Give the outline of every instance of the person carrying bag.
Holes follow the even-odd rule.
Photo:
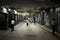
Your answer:
[[[11,20],[11,31],[14,31],[15,20]]]

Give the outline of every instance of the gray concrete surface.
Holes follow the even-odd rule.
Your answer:
[[[0,40],[58,40],[58,38],[43,30],[38,26],[37,25],[33,23],[29,23],[29,27],[28,25],[27,27],[25,22],[21,22],[23,23],[19,23],[19,24],[15,26],[15,29],[12,33],[10,30],[6,30],[4,31],[0,30]]]

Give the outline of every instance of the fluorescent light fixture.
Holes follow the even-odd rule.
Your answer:
[[[24,12],[22,13],[18,12],[18,15],[27,16],[30,14],[26,12]]]
[[[9,11],[11,11],[10,7],[8,10]]]
[[[26,12],[25,11],[25,15],[28,16],[30,14]]]
[[[17,14],[17,12],[18,11],[14,10],[14,13]]]
[[[2,12],[4,13],[8,13],[7,9],[4,7],[3,6]]]

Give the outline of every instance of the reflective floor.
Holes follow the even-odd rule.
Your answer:
[[[19,24],[15,26],[15,28],[13,32],[10,31],[10,29],[6,31],[1,31],[0,29],[0,40],[58,40],[58,38],[45,31],[41,28],[40,27],[39,25],[33,23],[29,23],[28,27],[25,22],[22,22],[20,23]]]

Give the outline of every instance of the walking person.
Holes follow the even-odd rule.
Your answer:
[[[29,25],[27,22],[27,27]]]
[[[29,23],[29,22],[30,21],[26,20],[26,24],[28,27]]]
[[[55,19],[52,19],[51,25],[52,27],[53,34],[55,34],[56,23]]]
[[[14,31],[15,20],[13,18],[11,21],[11,32]]]

